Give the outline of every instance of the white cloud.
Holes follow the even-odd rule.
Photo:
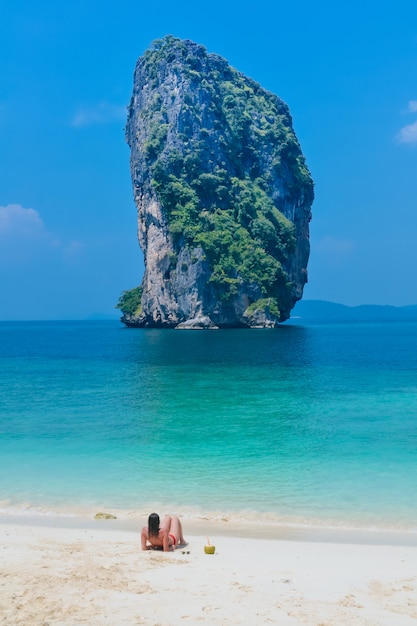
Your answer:
[[[78,240],[72,240],[62,248],[65,257],[67,261],[71,262],[78,261],[85,248],[84,243]]]
[[[400,129],[396,136],[397,143],[417,144],[417,121],[406,125]],[[407,113],[417,113],[417,100],[411,100],[408,102]]]
[[[71,125],[75,127],[80,127],[98,124],[105,124],[117,121],[125,120],[127,115],[125,106],[120,106],[111,104],[104,102],[102,102],[96,105],[80,107],[71,120]]]
[[[401,129],[397,135],[397,141],[400,143],[417,144],[417,121],[413,123],[408,125],[407,125]]]
[[[16,204],[11,204],[6,206],[0,206],[0,269],[16,267],[31,264],[38,258],[51,250],[53,237],[45,227],[44,223],[37,211],[31,208],[27,209],[20,205]]]
[[[27,209],[18,204],[12,204],[5,206],[0,206],[0,265],[28,262],[46,254],[52,254],[55,261],[59,258],[72,264],[77,261],[84,249],[84,244],[80,241],[75,240],[69,241],[63,241],[55,234],[47,229],[38,212],[31,208]]]
[[[17,204],[13,204],[5,206],[0,206],[0,237],[13,235],[34,237],[38,237],[46,232],[42,221],[37,211],[31,208],[27,209]]]

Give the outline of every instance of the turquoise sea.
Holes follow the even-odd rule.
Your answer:
[[[126,329],[117,321],[88,321],[84,322],[5,322],[0,324],[0,507],[3,512],[27,512],[78,513],[101,510],[122,511],[127,515],[155,510],[246,519],[258,518],[282,523],[417,529],[417,323],[370,324],[285,324],[274,330],[175,331]]]

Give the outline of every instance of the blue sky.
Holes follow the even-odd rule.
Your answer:
[[[304,293],[304,299],[325,299],[349,305],[370,304],[408,305],[417,303],[417,174],[417,4],[414,0],[329,2],[265,0],[213,0],[207,4],[192,1],[74,0],[65,3],[48,0],[5,0],[0,25],[0,319],[82,319],[96,313],[112,314],[120,293],[140,283],[144,267],[136,236],[136,213],[132,198],[128,151],[123,132],[136,60],[154,40],[169,34],[193,40],[226,58],[232,65],[281,97],[289,105],[297,134],[315,183],[308,284]]]

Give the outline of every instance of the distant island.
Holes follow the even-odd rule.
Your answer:
[[[130,163],[134,197],[138,213],[138,238],[144,254],[145,272],[140,285],[123,293],[117,306],[123,313],[122,322],[129,326],[175,328],[273,327],[289,318],[292,307],[302,296],[307,277],[309,250],[309,224],[314,193],[313,182],[294,131],[288,106],[278,97],[232,67],[224,59],[193,42],[168,36],[155,42],[137,62],[126,130],[126,138],[131,150]]]
[[[291,316],[290,323],[307,322],[318,323],[349,322],[385,322],[408,321],[417,321],[417,305],[413,305],[400,307],[385,305],[370,305],[348,306],[327,301],[317,300],[302,300],[296,304]]]

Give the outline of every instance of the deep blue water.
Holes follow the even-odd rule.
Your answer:
[[[51,511],[81,511],[102,508],[138,512],[161,507],[170,510],[250,517],[260,511],[266,519],[295,522],[417,528],[417,323],[375,324],[283,325],[276,330],[172,331],[127,329],[117,322],[87,322],[0,323],[0,501],[7,510],[28,507]]]

